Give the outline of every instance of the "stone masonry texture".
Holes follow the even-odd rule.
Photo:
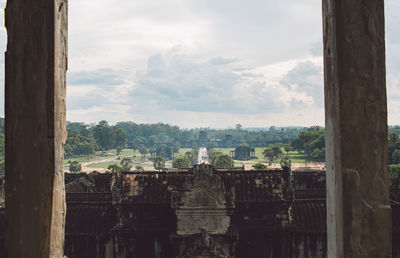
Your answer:
[[[326,136],[327,160],[327,207],[328,249],[329,257],[391,257],[391,212],[389,204],[389,198],[387,162],[387,117],[385,65],[384,16],[384,1],[338,0],[323,0],[324,55],[325,85]]]
[[[5,55],[6,65],[5,78],[6,156],[6,218],[7,222],[6,237],[6,256],[11,258],[26,257],[40,258],[47,257],[63,257],[63,247],[65,216],[65,205],[64,180],[62,171],[63,157],[63,146],[66,134],[65,129],[65,75],[67,67],[67,2],[63,0],[8,0],[6,8],[5,19],[8,36],[7,50]]]

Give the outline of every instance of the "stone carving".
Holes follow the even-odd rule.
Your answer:
[[[121,203],[122,199],[122,184],[123,180],[122,175],[122,171],[118,170],[119,171],[113,171],[112,173],[111,190],[112,196],[112,200],[113,204],[117,204]]]
[[[177,235],[190,235],[200,233],[200,230],[203,229],[212,234],[226,234],[230,225],[230,215],[234,206],[234,191],[226,192],[219,176],[215,174],[212,166],[205,164],[200,164],[193,167],[193,177],[188,178],[183,190],[177,191],[172,194],[172,206],[175,210],[177,217]]]
[[[208,257],[222,258],[229,257],[229,255],[226,250],[224,250],[218,240],[213,236],[207,233],[206,229],[201,229],[201,233],[194,236],[194,238],[189,244],[181,257],[193,257],[191,258],[197,257],[201,258]]]

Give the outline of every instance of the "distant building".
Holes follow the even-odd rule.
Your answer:
[[[255,159],[255,148],[251,148],[247,143],[244,142],[237,146],[234,151],[231,151],[231,155],[233,159],[238,160],[246,160]]]

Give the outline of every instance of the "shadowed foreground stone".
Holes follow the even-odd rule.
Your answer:
[[[389,204],[389,198],[387,160],[387,117],[385,65],[384,16],[384,1],[338,0],[323,0],[325,90],[327,169],[327,205],[328,251],[329,257],[391,257],[391,210]]]
[[[8,0],[6,10],[6,25],[8,36],[7,51],[5,55],[6,64],[5,79],[6,153],[6,217],[7,221],[6,244],[6,256],[11,258],[26,257],[63,257],[65,209],[64,177],[62,169],[63,163],[63,146],[66,137],[65,124],[65,77],[67,61],[67,0],[38,0],[32,1]]]

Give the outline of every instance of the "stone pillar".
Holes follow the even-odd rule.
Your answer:
[[[384,1],[338,0],[323,0],[324,61],[325,73],[325,86],[327,181],[327,199],[328,253],[329,257],[391,257],[391,210],[389,204],[389,185],[387,163],[387,114],[385,68]]]
[[[65,77],[67,66],[67,0],[7,0],[5,19],[8,36],[7,50],[5,54],[5,112],[6,126],[5,130],[6,138],[6,217],[7,221],[6,244],[7,257],[13,258],[26,257],[42,258],[47,257],[62,257],[64,241],[65,201],[63,167],[63,146],[66,138],[65,123],[65,92],[66,82]]]

